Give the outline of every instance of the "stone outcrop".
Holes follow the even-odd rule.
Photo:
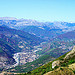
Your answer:
[[[75,56],[75,45],[72,50],[65,56],[64,61],[72,58]]]
[[[63,61],[59,60],[53,62],[52,64],[52,68],[54,68],[56,66],[60,66],[61,64],[62,63],[74,57],[75,57],[75,45],[72,50],[63,58],[64,60]]]
[[[60,61],[58,59],[56,62],[55,60],[52,64],[52,68],[56,67],[54,66],[59,66],[60,65]]]

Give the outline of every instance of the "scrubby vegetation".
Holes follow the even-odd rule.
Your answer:
[[[66,55],[72,51],[69,52],[64,55],[63,55],[58,58],[54,60],[52,62],[50,62],[48,64],[46,64],[34,70],[27,73],[25,73],[26,75],[43,75],[44,74],[47,75],[47,72],[49,72],[50,73],[50,75],[59,75],[62,74],[62,75],[74,75],[75,72],[75,69],[69,69],[69,65],[71,65],[71,64],[75,63],[75,56],[70,59],[67,60],[65,61],[64,61],[64,58]],[[63,61],[63,62],[60,64],[60,66],[57,66],[55,68],[52,68],[52,64],[54,61],[59,60]],[[50,72],[49,71],[50,71]],[[45,74],[46,73],[46,74]]]

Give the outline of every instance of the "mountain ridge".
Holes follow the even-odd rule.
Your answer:
[[[75,23],[61,22],[39,22],[35,20],[27,19],[18,19],[10,17],[1,17],[0,22],[0,26],[8,26],[9,28],[13,28],[19,30],[26,31],[31,34],[33,34],[41,38],[47,39],[48,40],[53,38],[61,34],[65,33],[69,31],[71,31],[75,29]],[[33,31],[35,27],[35,30],[37,27],[37,31],[33,32],[35,31]],[[36,32],[40,30],[42,33],[38,34],[40,33]],[[28,27],[31,26],[32,28],[32,29]],[[51,37],[46,35],[50,35],[51,34]],[[49,32],[50,34],[48,34]]]

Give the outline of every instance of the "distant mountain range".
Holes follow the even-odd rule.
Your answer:
[[[11,28],[17,29],[18,30],[22,30],[27,32],[31,34],[33,34],[37,36],[46,40],[52,39],[53,38],[61,34],[65,33],[69,31],[71,31],[75,29],[75,23],[61,22],[39,22],[34,20],[26,19],[19,19],[11,17],[0,17],[0,26],[7,26]]]

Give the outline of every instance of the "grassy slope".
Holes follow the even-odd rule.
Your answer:
[[[62,67],[60,68],[59,68],[53,71],[51,71],[43,75],[74,75],[73,71],[66,67]]]
[[[67,53],[64,55],[63,55],[56,59],[51,62],[48,63],[34,70],[30,72],[26,73],[26,75],[42,75],[50,71],[53,71],[55,69],[52,69],[52,62],[56,61],[57,60],[61,60],[65,57]],[[22,75],[24,75],[23,73]]]
[[[61,75],[66,75],[67,74],[67,75],[74,75],[75,72],[75,69],[72,67],[72,65],[75,65],[73,63],[75,63],[75,57],[72,58],[68,60],[66,62],[61,63],[61,66],[59,66],[57,67],[57,66],[54,69],[52,69],[52,62],[56,61],[56,60],[63,60],[64,57],[70,52],[66,53],[65,55],[63,55],[51,62],[48,63],[48,64],[46,64],[30,72],[26,73],[26,75],[42,75],[46,73],[46,75],[48,75],[47,73],[50,73],[50,75],[60,75],[61,74]],[[53,73],[50,72],[51,70]],[[69,66],[70,64],[71,66]],[[58,67],[60,67],[58,68]],[[63,71],[65,71],[63,72]],[[71,65],[72,64],[72,65]],[[70,69],[69,69],[70,68]],[[65,73],[65,74],[64,74]],[[22,74],[23,75],[23,74]]]

